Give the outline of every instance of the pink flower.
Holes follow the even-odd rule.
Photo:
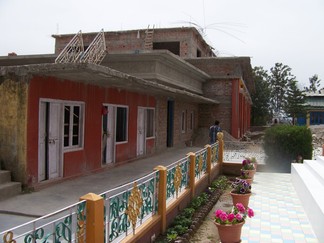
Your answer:
[[[249,208],[248,211],[248,217],[250,217],[250,218],[254,216],[254,211],[253,210]]]
[[[224,212],[222,212],[220,216],[220,218],[222,221],[226,221],[227,219],[227,214]]]
[[[236,207],[240,213],[244,213],[245,212],[245,208],[242,203],[238,203],[237,202]]]
[[[241,214],[236,214],[235,216],[238,221],[241,221],[243,219]]]
[[[234,220],[235,216],[233,213],[229,213],[231,214],[228,214],[227,218],[229,222],[232,222]]]
[[[219,216],[224,212],[222,210],[218,209],[215,213],[215,217],[217,218],[221,217]]]

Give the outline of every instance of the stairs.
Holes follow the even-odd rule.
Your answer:
[[[304,164],[293,163],[291,167],[292,182],[299,197],[303,205],[305,211],[311,224],[314,231],[318,239],[324,239],[324,232],[322,228],[324,224],[324,156],[317,156],[315,160],[304,160]]]
[[[11,179],[11,173],[10,171],[0,170],[0,200],[3,200],[13,196],[21,193],[21,183],[19,182],[12,182]]]

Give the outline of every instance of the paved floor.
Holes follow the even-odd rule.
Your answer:
[[[291,174],[283,173],[256,173],[252,187],[253,195],[251,196],[249,205],[255,212],[255,217],[248,219],[243,228],[242,237],[242,242],[254,243],[261,242],[291,243],[320,242],[315,236],[304,210],[293,186],[291,180]]]

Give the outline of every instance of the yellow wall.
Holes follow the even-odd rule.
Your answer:
[[[10,79],[0,80],[0,165],[2,170],[10,170],[12,173],[12,179],[16,181],[25,182],[26,158],[26,141],[27,107],[27,98],[28,86],[27,82],[22,82]]]

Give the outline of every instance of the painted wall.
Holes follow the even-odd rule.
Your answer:
[[[109,89],[87,84],[80,83],[69,81],[57,80],[54,78],[34,77],[30,82],[28,105],[28,114],[27,137],[28,149],[27,154],[29,181],[31,183],[37,182],[38,168],[38,150],[39,104],[40,98],[73,101],[80,101],[85,103],[85,115],[84,148],[81,150],[64,152],[64,177],[74,176],[97,170],[101,168],[101,159],[102,115],[101,110],[104,103],[123,105],[127,105],[129,109],[129,113],[128,142],[116,145],[116,163],[118,163],[136,158],[137,126],[137,110],[138,106],[145,107],[155,107],[155,98],[148,95],[144,95],[126,91],[109,88]],[[153,141],[148,141],[148,153],[154,152],[154,138]]]
[[[17,77],[12,77],[4,80],[0,80],[0,109],[1,113],[0,118],[0,169],[5,170],[10,170],[12,173],[12,179],[15,181],[25,181],[26,163],[26,152],[27,148],[26,137],[27,111],[27,104],[26,104],[28,89],[28,85],[26,81]]]

